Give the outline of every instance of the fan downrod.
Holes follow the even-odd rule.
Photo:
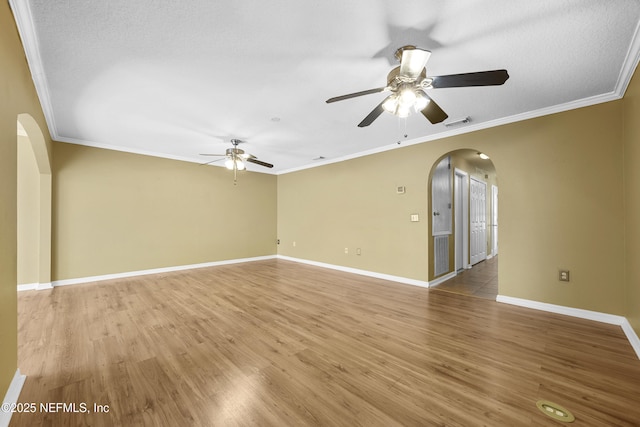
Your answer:
[[[394,55],[398,62],[401,62],[403,53],[406,50],[415,50],[417,47],[413,45],[406,45],[399,48],[395,51]]]

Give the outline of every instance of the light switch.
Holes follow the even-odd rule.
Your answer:
[[[417,214],[411,214],[410,218],[411,222],[419,222],[419,215]]]

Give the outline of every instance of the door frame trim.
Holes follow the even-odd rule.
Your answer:
[[[469,174],[463,170],[454,167],[454,192],[455,190],[455,181],[458,176],[462,178],[462,189],[461,191],[463,195],[462,204],[462,227],[459,227],[457,213],[459,208],[457,205],[457,196],[455,193],[453,199],[455,213],[454,228],[455,232],[454,237],[454,249],[455,259],[454,267],[457,272],[458,263],[457,256],[458,235],[462,232],[462,267],[466,269],[470,268],[471,266],[469,262]]]

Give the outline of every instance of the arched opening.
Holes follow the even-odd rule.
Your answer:
[[[19,114],[17,120],[17,175],[17,205],[18,227],[17,237],[18,251],[17,264],[18,288],[22,290],[31,289],[51,289],[51,223],[52,177],[50,157],[42,132],[36,121],[28,114]]]
[[[474,149],[461,149],[447,153],[435,162],[430,173],[429,184],[429,249],[429,278],[430,286],[457,293],[493,299],[498,295],[498,178],[495,167],[489,156]]]

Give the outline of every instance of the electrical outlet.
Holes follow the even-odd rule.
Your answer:
[[[349,252],[348,248],[345,247],[344,252],[346,254],[350,253]]]
[[[361,255],[361,248],[357,248],[356,251],[356,255]]]
[[[296,241],[293,241],[293,247],[296,247]]]
[[[559,281],[569,282],[570,280],[570,271],[568,270],[559,270]]]

